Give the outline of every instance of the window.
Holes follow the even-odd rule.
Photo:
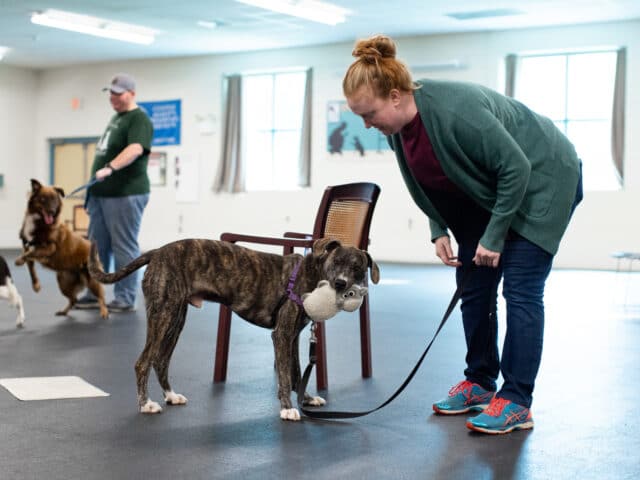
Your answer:
[[[303,71],[246,75],[242,76],[242,145],[243,157],[246,161],[246,177],[245,186],[247,191],[268,190],[290,190],[299,188],[301,144],[307,72]]]
[[[528,55],[518,57],[519,65],[516,79],[515,98],[524,103],[533,110],[552,119],[563,133],[571,140],[583,162],[583,180],[585,189],[594,190],[618,190],[622,186],[612,159],[611,146],[611,125],[616,67],[616,51],[599,51],[566,54]]]

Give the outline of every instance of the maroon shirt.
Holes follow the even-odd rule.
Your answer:
[[[436,209],[447,223],[448,228],[452,231],[458,242],[477,242],[487,225],[490,213],[484,210],[474,202],[446,176],[436,155],[428,135],[421,120],[419,113],[400,131],[404,153],[408,167]]]
[[[402,129],[400,133],[403,145],[404,152],[407,164],[415,177],[425,191],[432,190],[452,192],[459,192],[458,187],[450,181],[443,171],[440,163],[435,154],[430,140],[421,120],[418,112],[415,117],[406,125]]]

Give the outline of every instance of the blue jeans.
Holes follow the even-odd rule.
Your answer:
[[[546,280],[551,270],[553,259],[552,255],[519,235],[511,232],[506,240],[498,268],[476,267],[463,292],[461,299],[461,307],[467,350],[465,375],[468,380],[479,384],[488,390],[495,391],[498,374],[502,373],[504,383],[497,396],[529,408],[532,402],[532,395],[542,353],[544,326],[544,306],[543,299]],[[458,238],[459,249],[458,256],[464,267],[456,268],[456,281],[459,286],[465,269],[471,265],[483,227],[478,229],[471,228]],[[498,352],[497,289],[503,279],[503,296],[506,302],[506,331],[501,360]],[[580,174],[574,200],[571,209],[571,215],[583,198],[582,165],[580,161]]]
[[[89,238],[97,243],[99,258],[107,272],[113,258],[116,271],[121,268],[140,255],[138,240],[142,216],[149,199],[149,194],[141,194],[122,197],[100,197],[90,196],[86,206],[90,219],[88,234]],[[137,292],[138,274],[135,272],[115,284],[114,289],[115,300],[134,306]]]
[[[472,272],[462,295],[461,307],[467,350],[465,375],[468,380],[480,384],[485,389],[495,391],[498,372],[502,372],[504,383],[497,395],[530,408],[535,380],[541,359],[544,325],[544,309],[543,298],[545,283],[551,269],[553,256],[522,237],[516,235],[506,241],[498,268],[478,267]],[[501,361],[498,352],[497,289],[503,279],[503,296],[506,302],[506,320],[507,326]],[[465,266],[458,268],[456,274],[457,282],[461,281],[464,267],[468,269],[477,247],[477,241],[459,244],[459,258]]]

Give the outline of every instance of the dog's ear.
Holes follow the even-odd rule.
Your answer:
[[[337,248],[341,246],[341,242],[338,240],[330,238],[322,238],[315,241],[312,249],[313,255],[318,257],[322,255],[326,254]]]
[[[62,198],[66,197],[65,196],[64,190],[60,187],[54,187],[55,191],[59,193]]]
[[[37,193],[42,187],[41,183],[39,181],[35,179],[32,179],[30,180],[32,189],[32,193]]]
[[[373,261],[369,253],[365,251],[368,261],[368,266],[370,270],[371,274],[371,278],[374,284],[376,284],[379,282],[380,274],[378,265]]]

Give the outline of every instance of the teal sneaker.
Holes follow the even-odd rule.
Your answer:
[[[468,419],[466,424],[468,428],[474,431],[491,434],[504,434],[516,430],[532,429],[534,425],[530,409],[514,403],[509,400],[502,398],[494,397],[484,412],[472,418]]]
[[[485,409],[494,396],[495,392],[486,390],[479,385],[468,380],[464,380],[451,388],[447,398],[432,405],[433,409],[437,414],[452,415],[466,413],[470,411],[481,411]]]

